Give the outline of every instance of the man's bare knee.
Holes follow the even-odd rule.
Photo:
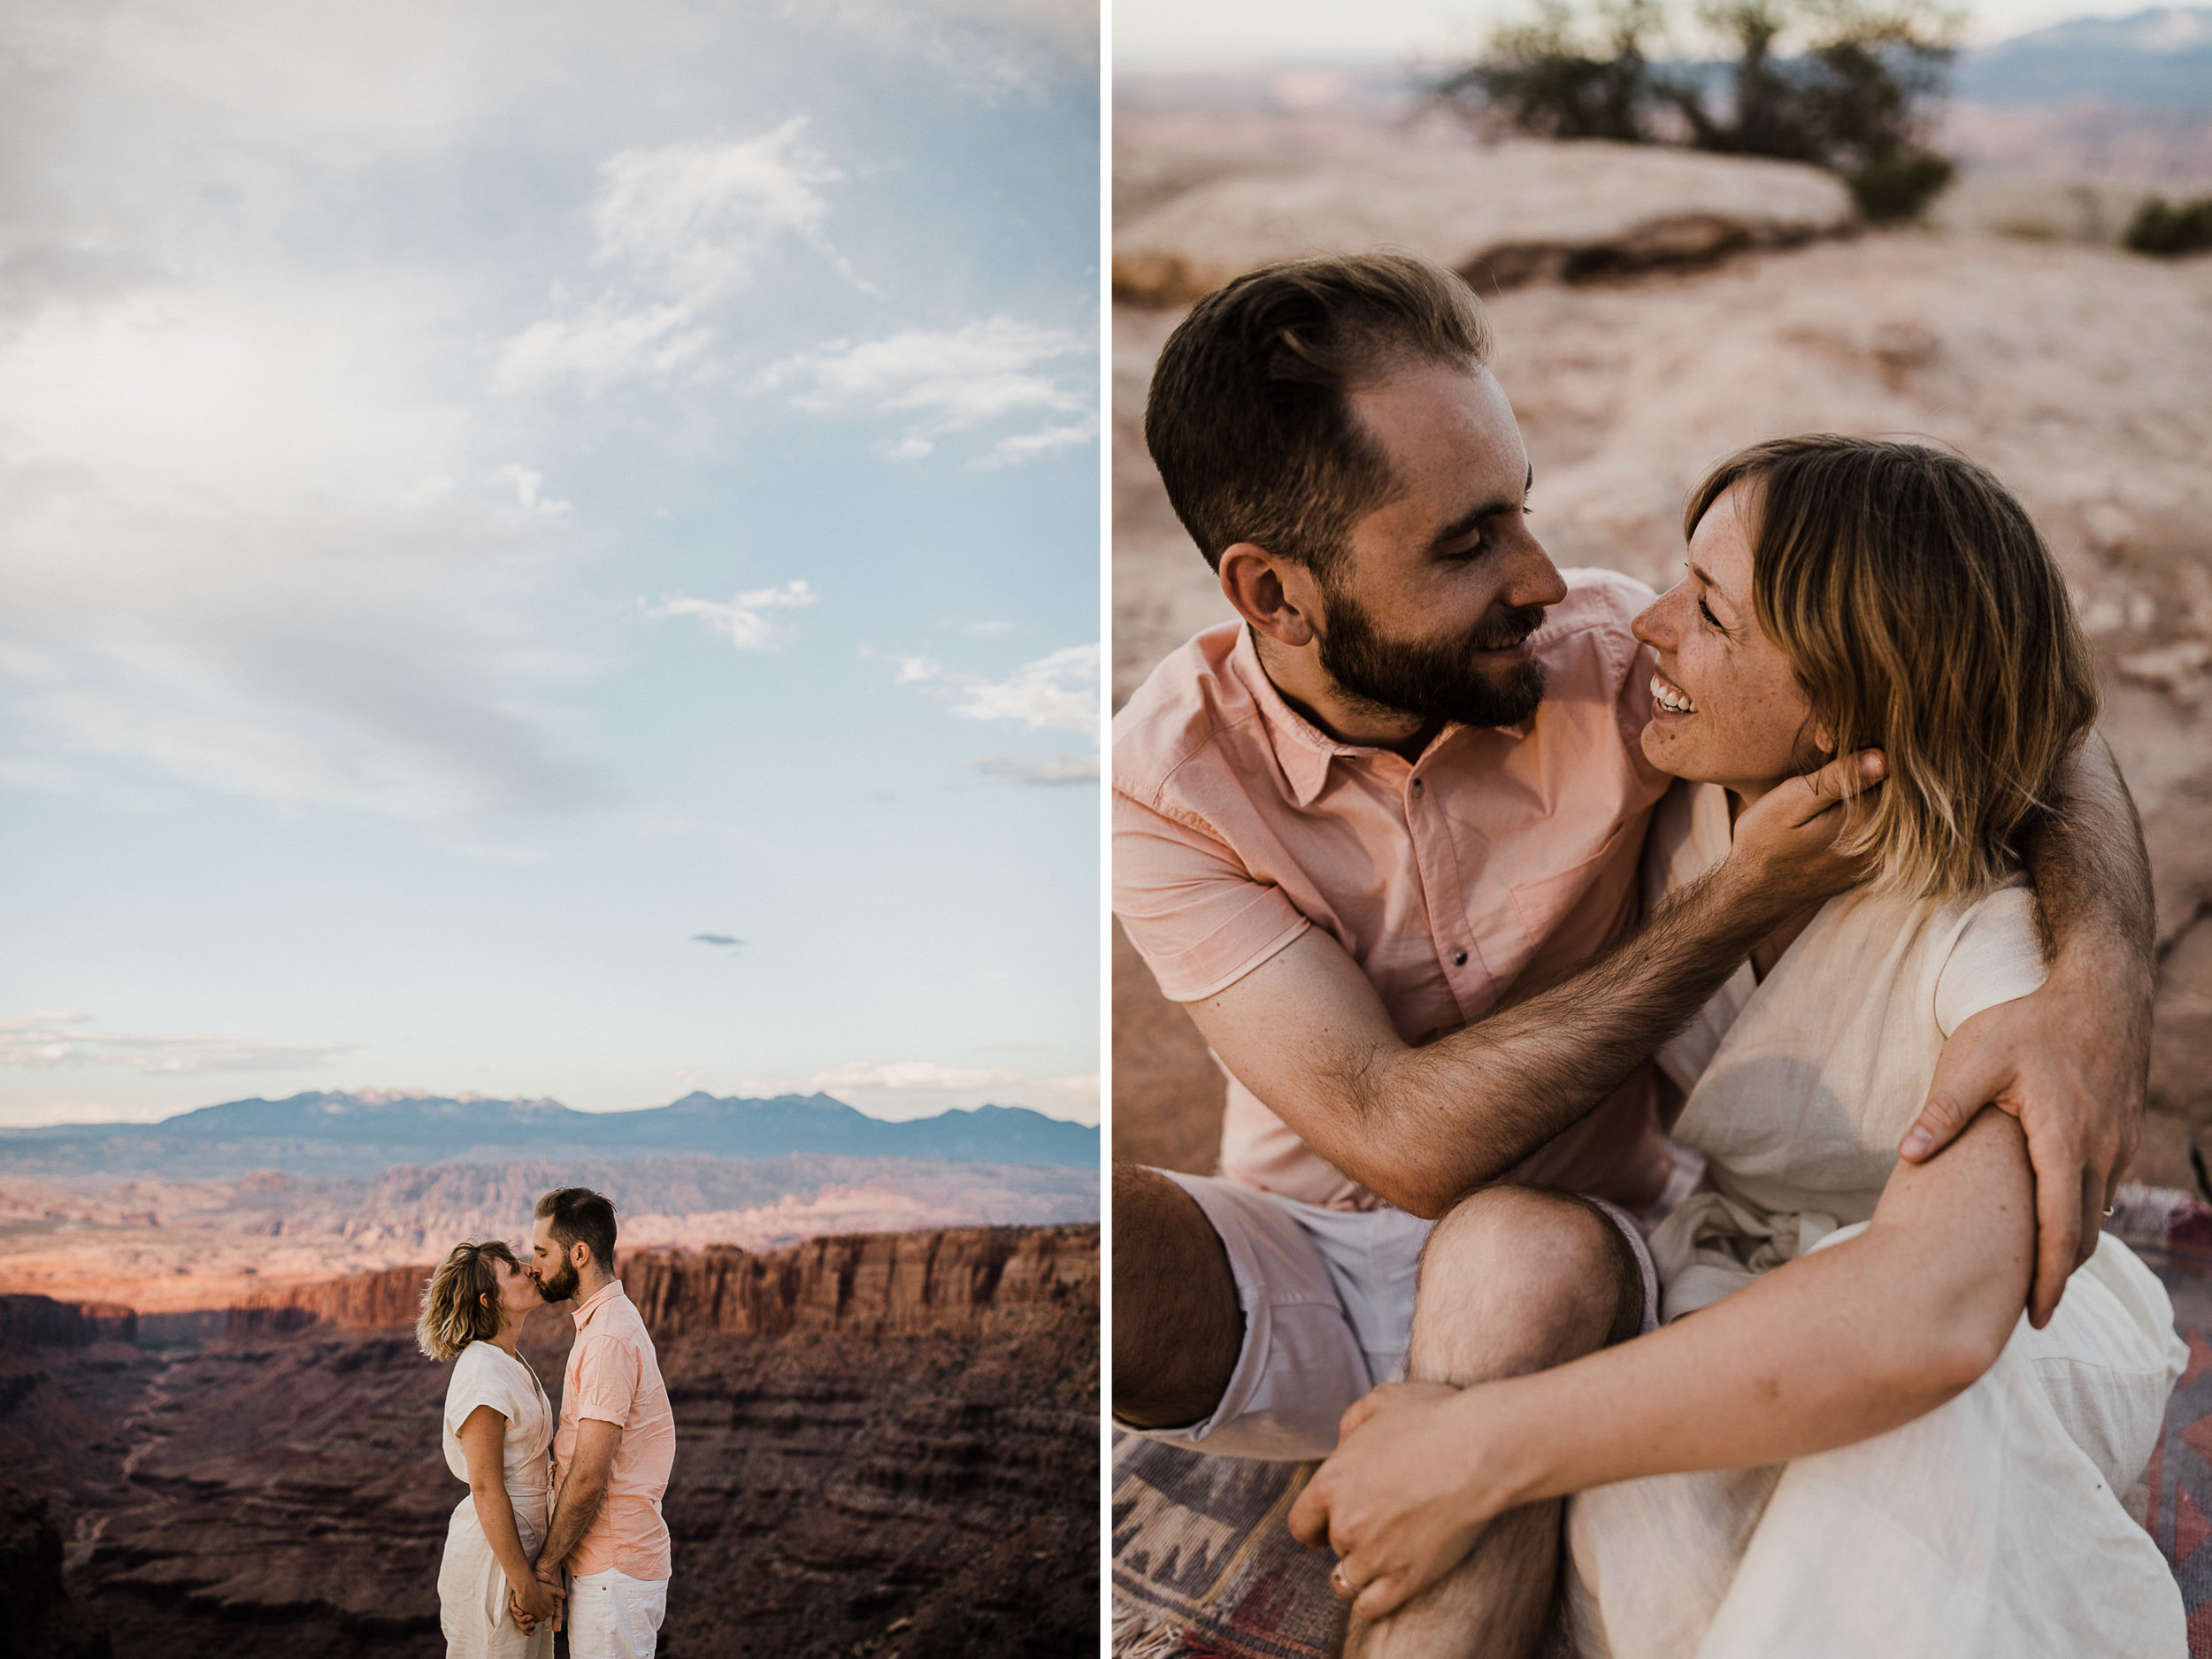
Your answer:
[[[1463,1382],[1518,1374],[1563,1363],[1633,1333],[1641,1326],[1643,1292],[1637,1258],[1617,1226],[1597,1208],[1571,1195],[1530,1188],[1498,1186],[1472,1194],[1439,1222],[1425,1247],[1408,1366],[1416,1379]]]
[[[1115,1417],[1134,1427],[1164,1428],[1188,1425],[1212,1415],[1233,1372],[1243,1339],[1243,1315],[1233,1271],[1221,1239],[1191,1195],[1156,1171],[1117,1161],[1112,1170],[1113,1260],[1113,1321],[1112,1393]]]

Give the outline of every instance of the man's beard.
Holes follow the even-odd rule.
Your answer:
[[[564,1258],[556,1271],[541,1271],[538,1281],[540,1292],[544,1301],[550,1302],[571,1299],[580,1286],[580,1275],[572,1261]]]
[[[1496,677],[1486,672],[1475,652],[1507,649],[1517,643],[1544,620],[1544,606],[1511,608],[1468,637],[1450,641],[1395,640],[1382,636],[1367,610],[1326,578],[1320,582],[1326,604],[1326,629],[1317,634],[1318,664],[1344,695],[1380,711],[1481,727],[1511,726],[1533,714],[1543,695],[1545,675],[1542,663],[1532,657],[1506,664]]]

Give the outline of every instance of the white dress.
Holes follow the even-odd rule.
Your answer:
[[[2120,1240],[2105,1234],[2042,1332],[2022,1319],[1995,1365],[1962,1394],[1911,1423],[1858,1444],[1763,1469],[1706,1471],[1622,1482],[1577,1495],[1570,1508],[1570,1610],[1578,1655],[1594,1659],[2186,1659],[2181,1594],[2150,1536],[2124,1504],[2154,1447],[2168,1393],[2187,1360],[2163,1286]],[[2044,978],[2028,892],[2016,884],[1971,903],[1944,904],[1846,894],[1824,906],[1763,982],[1743,967],[1660,1059],[1689,1095],[1673,1134],[1710,1160],[1701,1187],[1651,1234],[1668,1321],[1709,1304],[1776,1265],[1858,1233],[1872,1215],[1948,1033],[1973,1013],[2032,991]],[[1655,821],[1647,879],[1654,889],[1694,878],[1726,855],[1730,832],[1725,794],[1711,786],[1671,794]]]
[[[529,1364],[485,1340],[470,1343],[455,1362],[444,1408],[442,1441],[449,1469],[465,1482],[468,1478],[467,1460],[459,1436],[460,1427],[479,1406],[489,1405],[506,1419],[503,1459],[506,1488],[524,1551],[534,1557],[546,1534],[553,1417],[546,1394]],[[534,1634],[525,1635],[509,1611],[509,1585],[479,1521],[472,1494],[464,1496],[451,1516],[438,1583],[442,1624],[449,1659],[552,1659],[553,1636],[550,1620],[540,1621]]]

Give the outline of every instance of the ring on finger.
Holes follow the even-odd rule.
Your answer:
[[[1331,1570],[1330,1583],[1337,1594],[1347,1598],[1356,1597],[1358,1593],[1357,1587],[1353,1586],[1345,1573],[1343,1565],[1340,1561]]]

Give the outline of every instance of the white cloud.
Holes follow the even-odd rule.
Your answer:
[[[274,1071],[306,1069],[328,1064],[334,1056],[365,1047],[359,1043],[303,1044],[225,1036],[195,1035],[142,1036],[98,1033],[83,1029],[94,1018],[87,1013],[61,1010],[40,1010],[0,1018],[0,1064],[43,1070],[66,1066],[121,1066],[145,1073],[172,1075],[239,1071]]]
[[[1095,736],[1098,727],[1098,699],[1101,652],[1098,644],[1066,647],[1024,665],[1002,680],[972,680],[960,687],[952,704],[954,712],[970,718],[1010,722],[1035,728],[1057,730]]]
[[[1002,757],[987,758],[972,763],[973,770],[986,777],[1010,783],[1047,786],[1095,781],[1101,774],[1100,756],[1063,752],[1040,762]]]
[[[802,608],[814,604],[818,596],[804,580],[794,580],[784,586],[737,594],[726,603],[691,597],[671,598],[646,611],[652,617],[697,615],[716,631],[727,635],[739,649],[758,650],[769,649],[776,638],[775,626],[765,613],[775,610]]]
[[[664,380],[680,370],[698,363],[715,335],[712,327],[695,325],[696,313],[687,303],[629,305],[604,296],[569,317],[535,321],[503,345],[492,380],[495,391],[539,394],[569,381],[588,398],[623,380],[635,379]]]
[[[844,270],[844,263],[824,234],[830,207],[816,187],[845,178],[826,157],[800,143],[806,119],[800,116],[762,135],[744,142],[706,141],[617,153],[601,165],[602,186],[592,213],[598,242],[594,263],[624,266],[634,278],[694,307],[707,306],[751,285],[761,261],[787,239],[811,246]]]
[[[86,753],[133,759],[186,782],[290,806],[336,806],[416,821],[578,807],[599,798],[602,785],[561,741],[562,718],[535,702],[541,687],[575,672],[534,614],[557,510],[522,466],[495,467],[509,445],[474,411],[441,396],[444,293],[408,284],[325,273],[266,292],[218,295],[173,282],[50,305],[0,337],[0,607],[27,653],[0,665],[15,695],[0,726],[12,771],[64,764]],[[459,491],[453,476],[485,479],[487,489]],[[135,787],[111,766],[115,788]]]
[[[820,1092],[870,1108],[885,1118],[912,1118],[957,1105],[1025,1105],[1050,1116],[1093,1124],[1097,1123],[1101,1079],[1095,1072],[1037,1076],[1007,1068],[952,1066],[929,1061],[912,1060],[885,1063],[851,1062],[821,1070],[795,1083],[753,1082],[743,1086],[749,1093]]]
[[[1001,439],[987,455],[971,465],[981,467],[1016,465],[1088,442],[1097,436],[1100,427],[1096,415],[1087,415],[1077,421]]]
[[[708,140],[618,152],[603,162],[590,216],[596,241],[592,263],[616,273],[616,287],[564,313],[534,322],[504,343],[495,373],[495,390],[539,394],[569,383],[588,398],[630,379],[663,382],[683,370],[697,376],[713,372],[705,357],[717,332],[704,315],[753,284],[763,263],[787,243],[810,247],[865,290],[825,233],[830,204],[816,187],[841,180],[846,175],[800,141],[807,120],[798,116],[771,131],[745,141]]]
[[[518,505],[523,512],[558,518],[572,511],[572,503],[544,497],[541,493],[544,480],[541,474],[519,464],[511,464],[495,470],[491,475],[494,481],[511,485],[515,491]]]
[[[944,664],[933,659],[919,656],[897,658],[894,683],[899,687],[935,680],[944,672]]]
[[[913,424],[889,455],[895,460],[927,456],[941,435],[1019,419],[1056,416],[1044,427],[1001,439],[987,458],[990,465],[1014,464],[1084,442],[1096,434],[1094,379],[1054,366],[1095,352],[1087,334],[998,316],[950,331],[907,330],[869,342],[836,341],[775,363],[755,378],[756,389],[785,392],[793,406],[811,412],[887,414],[913,417]]]
[[[1016,96],[1036,98],[1047,96],[1053,83],[1096,78],[1100,11],[1094,0],[786,0],[786,11],[822,25],[833,26],[881,50],[919,56],[941,73],[949,85],[987,104]]]

